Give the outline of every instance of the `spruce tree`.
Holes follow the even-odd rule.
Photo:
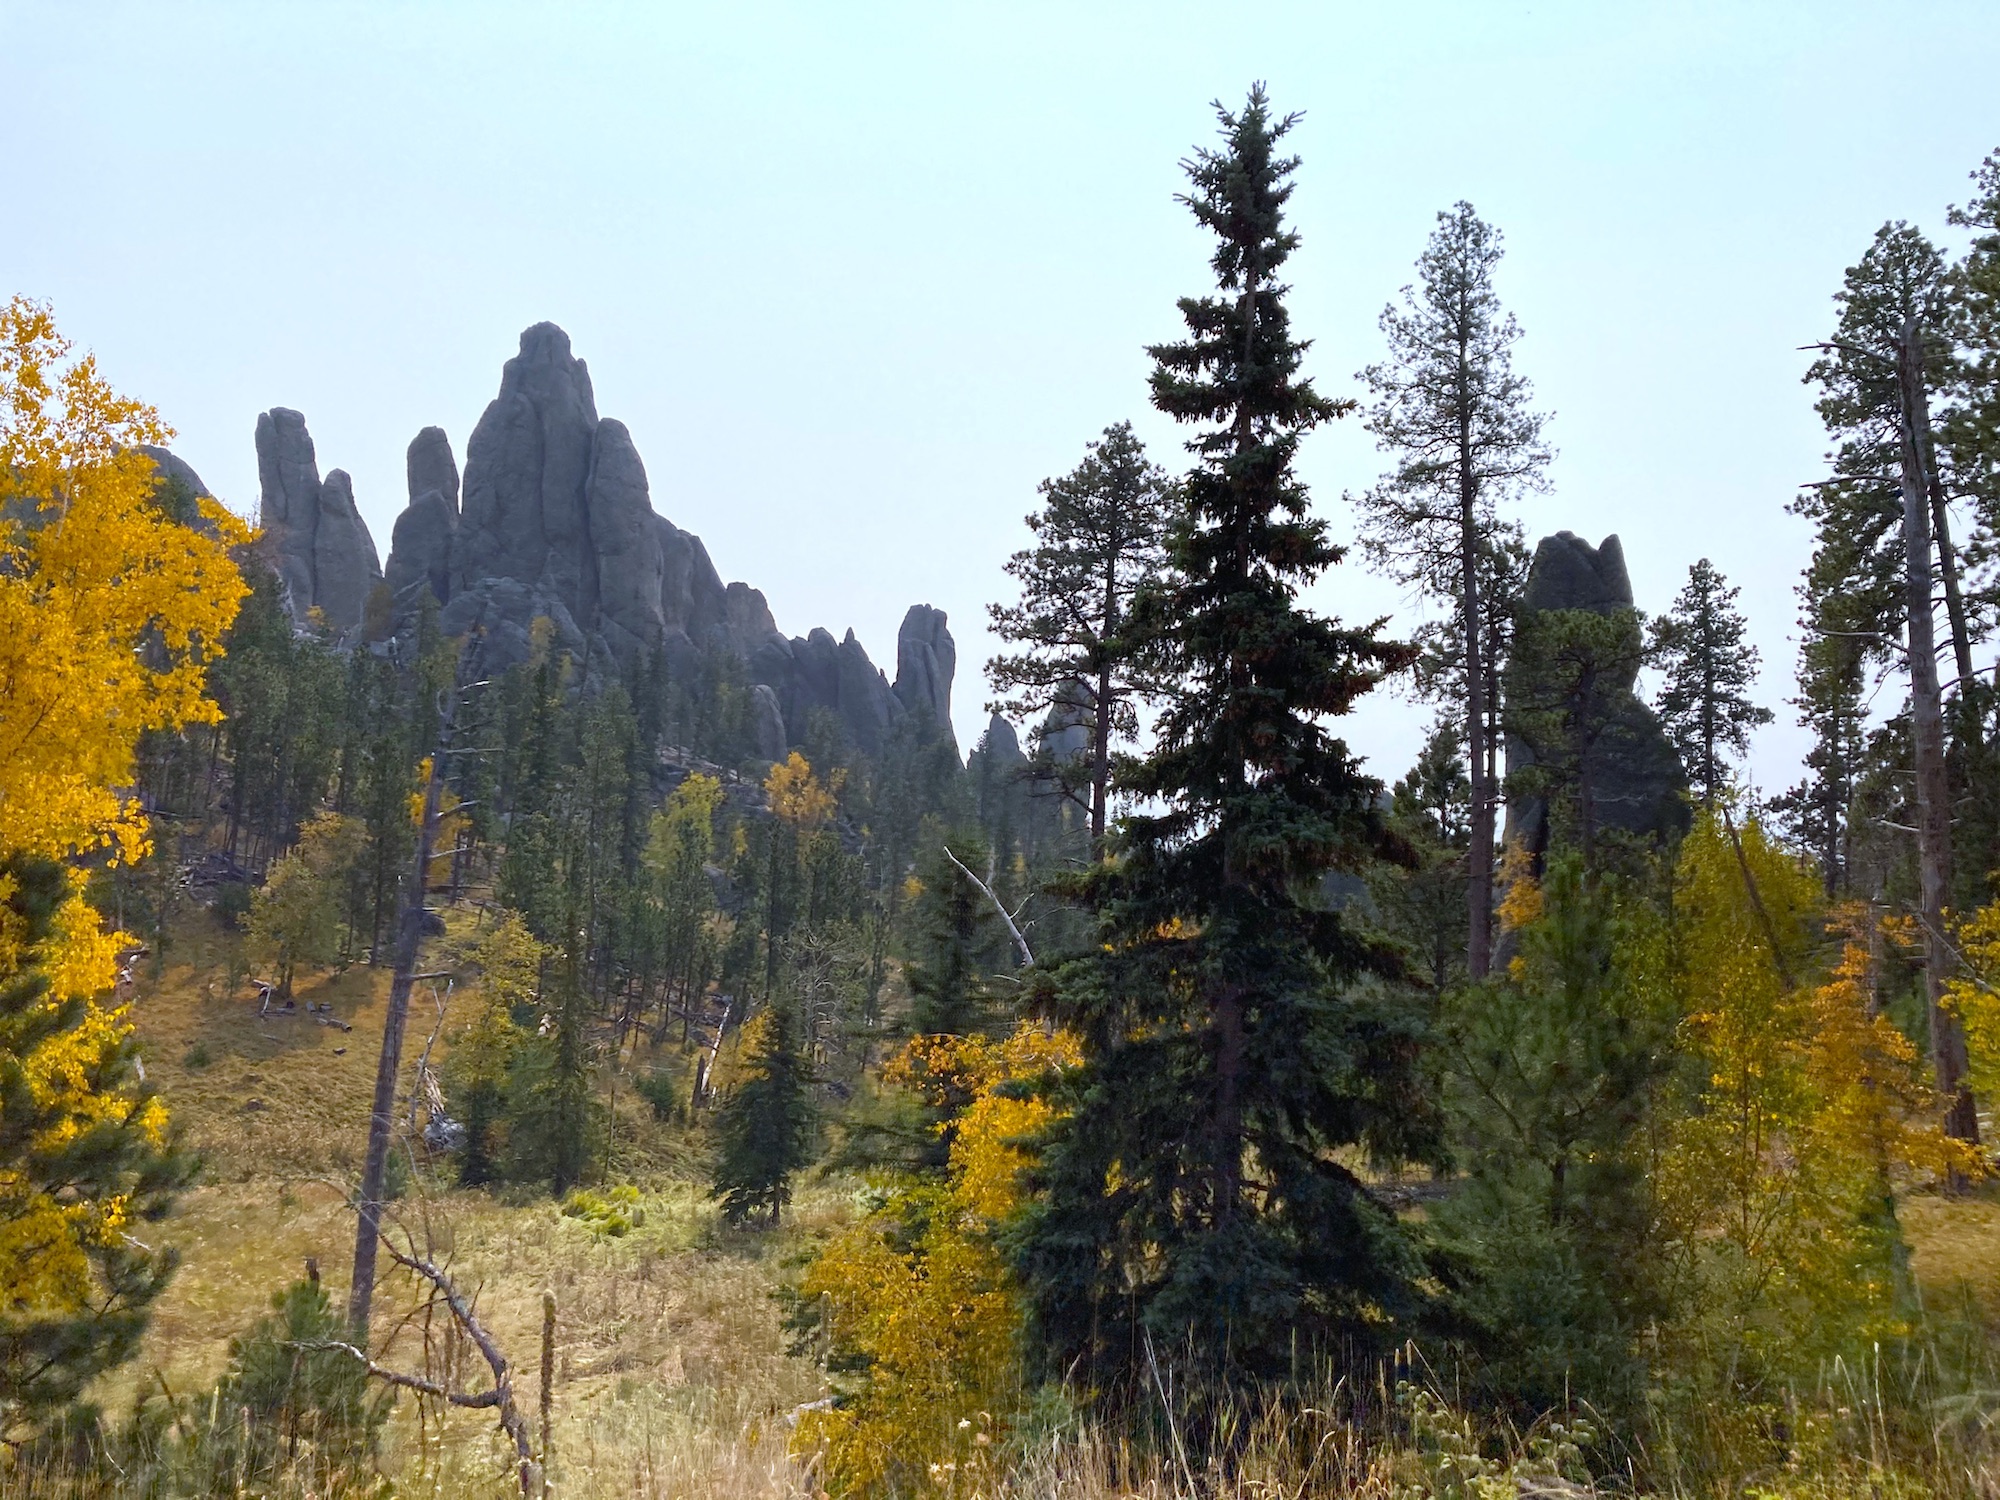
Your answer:
[[[1734,605],[1739,594],[1705,557],[1691,567],[1688,581],[1667,613],[1651,622],[1647,662],[1663,676],[1654,706],[1704,805],[1728,785],[1728,761],[1747,755],[1750,730],[1773,721],[1772,712],[1752,702],[1748,695],[1757,673],[1759,653],[1744,640],[1746,623]]]
[[[144,1225],[165,1215],[197,1165],[164,1130],[162,1108],[140,1082],[137,1044],[127,1028],[79,996],[55,992],[47,960],[60,949],[59,910],[73,890],[68,871],[46,859],[18,856],[0,866],[0,918],[10,939],[0,962],[0,1265],[0,1441],[19,1441],[71,1406],[95,1378],[135,1355],[153,1303],[177,1268],[177,1251],[141,1242],[158,1238]]]
[[[1544,418],[1529,408],[1529,384],[1512,370],[1512,347],[1521,335],[1512,315],[1503,313],[1491,279],[1502,254],[1500,234],[1463,201],[1444,212],[1418,264],[1420,281],[1380,317],[1391,356],[1363,373],[1376,399],[1367,420],[1380,448],[1397,456],[1396,468],[1362,498],[1364,547],[1393,577],[1444,604],[1450,613],[1451,671],[1427,679],[1450,694],[1459,709],[1470,782],[1471,810],[1467,896],[1467,962],[1473,978],[1484,977],[1490,960],[1497,789],[1493,712],[1504,663],[1491,648],[1497,623],[1512,615],[1514,600],[1487,586],[1511,534],[1499,515],[1499,504],[1540,486],[1551,454],[1540,436]]]
[[[906,973],[911,996],[909,1031],[920,1036],[945,1035],[964,1037],[988,1031],[1000,1010],[991,975],[1008,943],[992,903],[964,871],[985,864],[986,853],[975,838],[958,835],[939,839],[918,863],[920,893],[911,915],[915,941]]]
[[[1307,346],[1292,335],[1280,274],[1299,239],[1282,221],[1296,160],[1277,151],[1297,117],[1274,118],[1261,85],[1237,114],[1218,107],[1224,145],[1186,163],[1193,188],[1183,201],[1219,241],[1212,259],[1218,294],[1180,300],[1189,338],[1153,348],[1152,400],[1160,410],[1203,429],[1188,445],[1200,462],[1183,484],[1188,510],[1172,536],[1169,580],[1141,608],[1170,690],[1154,748],[1124,783],[1145,810],[1122,819],[1117,858],[1077,877],[1076,888],[1099,911],[1099,944],[1060,969],[1042,993],[1049,1011],[1081,1036],[1086,1062],[1059,1083],[1072,1110],[1046,1143],[1039,1207],[1022,1230],[1021,1263],[1050,1365],[1094,1383],[1143,1370],[1148,1343],[1224,1374],[1276,1373],[1303,1345],[1388,1332],[1415,1303],[1415,1261],[1393,1216],[1356,1173],[1351,1147],[1378,1158],[1430,1154],[1436,1113],[1420,1081],[1421,1030],[1406,1010],[1356,981],[1391,961],[1323,897],[1329,872],[1364,868],[1385,841],[1378,786],[1323,724],[1411,658],[1408,650],[1302,610],[1296,595],[1340,557],[1291,468],[1302,437],[1353,405],[1321,396],[1299,372]]]
[[[724,1103],[718,1122],[718,1150],[712,1181],[713,1196],[720,1199],[726,1220],[740,1224],[759,1213],[775,1228],[790,1197],[793,1176],[811,1162],[816,1123],[810,1066],[803,1049],[799,1016],[789,997],[779,997],[745,1025],[742,1043],[746,1076]]]
[[[1107,825],[1113,743],[1136,732],[1135,698],[1143,696],[1142,652],[1128,630],[1133,599],[1156,581],[1164,563],[1164,543],[1175,505],[1174,489],[1164,470],[1150,462],[1127,421],[1107,428],[1072,474],[1042,482],[1043,509],[1025,518],[1038,544],[1011,557],[1005,568],[1021,585],[1020,603],[988,606],[996,635],[1021,650],[989,660],[985,671],[996,692],[1008,695],[988,710],[1035,717],[1061,705],[1074,709],[1089,734],[1088,763],[1049,767],[1066,791],[1075,796],[1077,780],[1085,783],[1093,851],[1101,851]]]

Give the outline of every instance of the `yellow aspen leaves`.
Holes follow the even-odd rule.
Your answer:
[[[144,732],[216,720],[219,711],[206,694],[204,673],[246,590],[228,549],[249,539],[248,526],[211,499],[200,501],[200,527],[182,525],[153,504],[158,470],[138,445],[163,443],[171,434],[152,408],[112,392],[89,355],[74,359],[45,306],[18,297],[0,310],[0,849],[63,858],[111,845],[117,859],[137,859],[146,847],[144,818],[128,794],[137,742]]]
[[[952,1132],[947,1180],[941,1185],[903,1185],[878,1210],[834,1240],[810,1267],[799,1290],[803,1302],[820,1304],[822,1325],[840,1364],[866,1366],[865,1384],[841,1405],[805,1415],[794,1443],[799,1451],[823,1451],[826,1488],[844,1496],[909,1491],[968,1496],[994,1487],[994,1447],[1023,1393],[1018,1337],[1025,1317],[1020,1290],[992,1235],[1020,1207],[1024,1142],[1053,1121],[1055,1109],[1040,1097],[1019,1097],[1009,1086],[1080,1062],[1075,1037],[1025,1023],[1006,1039],[923,1037],[912,1040],[884,1075],[936,1107],[965,1102],[944,1127]]]

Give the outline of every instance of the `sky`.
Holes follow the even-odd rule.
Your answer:
[[[1176,298],[1206,290],[1208,245],[1180,203],[1181,162],[1256,79],[1301,120],[1291,309],[1322,391],[1358,395],[1355,373],[1383,353],[1377,318],[1405,283],[1439,211],[1464,198],[1506,235],[1498,291],[1526,332],[1515,353],[1558,450],[1549,490],[1517,507],[1531,538],[1559,529],[1622,537],[1641,609],[1661,611],[1704,555],[1738,586],[1764,661],[1759,696],[1780,714],[1753,747],[1752,775],[1771,792],[1795,781],[1807,740],[1789,713],[1796,583],[1810,537],[1784,507],[1824,463],[1800,346],[1830,333],[1839,278],[1885,219],[1910,219],[1954,247],[1943,213],[1999,138],[2000,5],[1947,3],[1102,5],[241,4],[0,3],[0,162],[10,221],[0,237],[0,292],[41,298],[119,388],[156,404],[209,487],[245,513],[256,505],[255,416],[279,404],[305,413],[323,469],[346,468],[380,551],[405,500],[404,447],[423,425],[442,424],[459,456],[525,326],[555,320],[591,368],[600,414],[625,420],[647,464],[655,509],[703,538],[722,575],[761,588],[786,633],[851,628],[893,676],[896,626],[912,602],[946,609],[960,652],[953,711],[962,745],[984,727],[986,619],[1043,478],[1069,471],[1105,425],[1130,418],[1158,461],[1182,467],[1184,433],[1146,406],[1147,344],[1177,336]],[[1387,461],[1351,417],[1308,438],[1300,467],[1336,536]],[[1391,780],[1412,760],[1432,710],[1385,691],[1358,707],[1343,732]],[[1423,613],[1354,555],[1311,589],[1315,608],[1408,631]]]

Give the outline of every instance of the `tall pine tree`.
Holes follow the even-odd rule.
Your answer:
[[[1417,1077],[1422,1038],[1410,1017],[1354,982],[1387,961],[1322,895],[1329,872],[1365,867],[1384,840],[1378,786],[1320,721],[1341,714],[1411,653],[1301,609],[1296,594],[1341,557],[1291,469],[1302,436],[1353,406],[1321,396],[1298,372],[1307,346],[1292,335],[1280,273],[1299,241],[1282,219],[1296,160],[1277,151],[1296,117],[1274,118],[1261,85],[1238,114],[1218,108],[1224,145],[1186,163],[1194,188],[1184,201],[1220,242],[1212,258],[1219,294],[1181,300],[1188,340],[1154,347],[1153,402],[1203,431],[1188,444],[1201,461],[1183,484],[1189,510],[1172,538],[1170,582],[1141,606],[1171,689],[1154,748],[1125,783],[1149,811],[1122,820],[1119,856],[1077,881],[1099,912],[1100,945],[1059,970],[1044,1002],[1082,1037],[1087,1062],[1065,1080],[1073,1112],[1047,1143],[1039,1208],[1022,1230],[1022,1267],[1052,1364],[1111,1381],[1143,1367],[1151,1344],[1226,1374],[1275,1373],[1302,1342],[1386,1329],[1413,1300],[1414,1263],[1394,1219],[1355,1173],[1350,1147],[1378,1157],[1429,1153],[1434,1113]]]
[[[1521,333],[1511,315],[1503,313],[1491,279],[1502,254],[1499,233],[1462,201],[1443,213],[1418,264],[1420,282],[1381,315],[1391,357],[1363,372],[1376,399],[1367,419],[1380,447],[1396,456],[1396,468],[1363,497],[1363,546],[1392,576],[1442,602],[1450,612],[1451,670],[1428,679],[1451,696],[1460,710],[1471,797],[1467,906],[1467,966],[1474,979],[1485,976],[1490,961],[1497,789],[1494,713],[1503,664],[1491,649],[1496,623],[1512,615],[1515,600],[1487,585],[1514,534],[1498,515],[1499,502],[1540,486],[1551,454],[1540,436],[1544,418],[1529,408],[1529,385],[1512,368],[1511,350]]]
[[[1093,852],[1101,852],[1107,826],[1113,741],[1137,731],[1133,700],[1144,693],[1139,650],[1127,629],[1133,601],[1140,590],[1155,582],[1164,563],[1163,546],[1174,507],[1173,487],[1164,471],[1149,461],[1128,422],[1108,427],[1072,474],[1043,482],[1044,508],[1026,519],[1037,538],[1036,547],[1014,554],[1005,567],[1022,587],[1019,604],[989,606],[996,635],[1021,649],[989,660],[986,670],[995,691],[1011,695],[989,709],[1033,716],[1053,708],[1072,711],[1089,735],[1089,762],[1052,768],[1067,791],[1075,779],[1086,783]]]
[[[1752,702],[1747,694],[1757,675],[1758,651],[1744,640],[1746,622],[1734,606],[1739,593],[1705,557],[1691,567],[1688,581],[1668,612],[1651,623],[1647,660],[1663,677],[1654,705],[1704,805],[1727,786],[1729,760],[1747,755],[1750,730],[1772,721],[1772,712]]]

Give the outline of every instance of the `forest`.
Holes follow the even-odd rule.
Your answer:
[[[994,566],[987,734],[960,757],[943,615],[913,609],[911,660],[876,722],[783,695],[734,624],[591,635],[590,617],[412,566],[420,463],[387,575],[342,619],[271,511],[246,522],[170,460],[167,425],[22,295],[0,313],[0,1492],[28,1495],[1346,1496],[1433,1500],[1610,1495],[1820,1500],[2000,1494],[2000,1189],[1991,1148],[2000,1060],[2000,484],[2000,151],[1938,217],[1960,254],[1898,219],[1855,248],[1800,394],[1825,424],[1827,462],[1783,504],[1811,528],[1794,663],[1760,662],[1733,584],[1703,558],[1657,614],[1638,609],[1616,537],[1529,536],[1520,504],[1551,489],[1552,430],[1514,356],[1522,331],[1496,291],[1503,234],[1464,201],[1439,212],[1372,350],[1314,350],[1316,381],[1291,310],[1295,117],[1254,86],[1186,159],[1182,203],[1208,241],[1135,401],[1180,424],[1184,451],[1149,451],[1127,421],[1104,428],[1030,498],[1029,545]],[[1768,670],[1813,738],[1797,784],[1771,795],[1744,772]],[[1430,605],[1411,638],[1308,607],[1311,586],[1366,568]],[[1311,494],[1297,471],[1301,443],[1336,422],[1366,429],[1381,476],[1359,495]],[[1431,714],[1415,763],[1379,776],[1348,747],[1342,720],[1394,696]],[[533,375],[561,333],[539,325],[507,380]],[[592,476],[625,429],[596,424]],[[573,598],[613,598],[608,560]]]

